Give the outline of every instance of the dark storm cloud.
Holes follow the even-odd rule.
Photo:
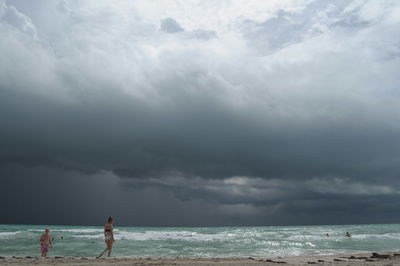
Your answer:
[[[108,215],[114,216],[118,225],[158,226],[195,225],[211,225],[222,224],[221,217],[218,213],[215,206],[194,201],[183,204],[169,192],[153,188],[121,190],[116,176],[108,172],[104,172],[89,176],[80,173],[43,167],[37,167],[29,168],[16,165],[8,165],[2,167],[0,171],[4,184],[0,199],[8,204],[2,204],[1,222],[8,224],[26,222],[37,224],[76,224],[80,225],[101,224]],[[197,213],[191,213],[190,209],[197,209]]]
[[[188,191],[193,192],[192,184],[200,185],[198,181],[191,184],[191,180],[181,180],[180,188],[167,189],[163,186],[148,183],[127,185],[127,179],[122,183],[118,177],[109,172],[103,172],[93,175],[42,167],[25,167],[18,165],[3,165],[0,171],[3,183],[0,201],[8,203],[2,205],[1,219],[3,223],[18,223],[25,222],[40,224],[101,224],[108,214],[117,217],[117,225],[144,226],[213,226],[230,225],[309,224],[381,222],[396,222],[399,216],[392,210],[398,208],[399,194],[375,194],[351,195],[336,197],[328,194],[320,195],[302,193],[300,189],[294,189],[295,185],[275,180],[266,184],[274,194],[261,204],[255,204],[257,196],[267,198],[268,194],[252,195],[254,187],[246,185],[245,180],[235,179],[225,181],[225,185],[219,181],[201,181],[206,189],[219,188],[221,194],[232,193],[233,183],[240,184],[237,197],[220,197],[217,189],[210,193],[190,193],[189,198],[181,199],[175,196]],[[268,181],[248,179],[258,188],[264,186],[259,184]],[[276,187],[284,189],[283,193],[273,191]],[[247,195],[238,195],[241,189]]]
[[[147,107],[134,102],[124,102],[122,95],[118,99],[106,98],[112,101],[113,106],[97,101],[96,106],[78,104],[71,106],[62,106],[32,98],[21,106],[15,103],[25,101],[17,95],[9,94],[4,89],[1,107],[3,115],[2,123],[5,129],[1,132],[1,161],[33,165],[51,165],[74,170],[91,171],[110,170],[124,177],[148,177],[154,175],[158,176],[171,171],[183,172],[188,175],[216,178],[225,178],[236,175],[268,177],[307,178],[323,175],[349,176],[363,178],[374,178],[377,174],[395,178],[398,174],[397,152],[399,148],[397,131],[393,129],[385,129],[375,130],[363,125],[357,128],[347,123],[336,128],[324,124],[297,131],[289,126],[283,128],[283,132],[269,132],[268,127],[255,125],[249,120],[236,117],[211,105],[210,101],[203,101],[197,109],[194,104],[187,103],[164,110],[159,114]],[[204,111],[201,106],[208,106]]]
[[[10,186],[8,198],[19,188],[11,177],[38,190],[43,182],[58,191],[62,184],[85,188],[73,202],[81,214],[95,202],[103,202],[102,193],[111,182],[114,187],[110,201],[120,215],[133,222],[134,216],[123,213],[131,207],[143,217],[149,217],[158,212],[156,221],[145,218],[136,223],[144,225],[237,224],[285,223],[294,213],[301,212],[305,214],[360,210],[360,218],[350,217],[347,221],[367,220],[367,206],[378,212],[383,211],[384,221],[393,221],[391,211],[395,206],[384,203],[398,198],[400,149],[398,81],[399,57],[395,56],[399,42],[398,4],[389,1],[360,3],[348,1],[323,1],[294,5],[284,10],[274,9],[272,15],[261,20],[246,9],[227,25],[213,21],[225,21],[223,17],[203,20],[207,10],[193,14],[191,19],[186,19],[176,10],[177,19],[160,11],[152,13],[144,6],[122,1],[119,6],[108,2],[86,1],[40,1],[36,7],[22,1],[0,1],[0,51],[7,51],[0,54],[0,168],[3,178]],[[15,222],[27,219],[9,206],[8,221]],[[95,191],[91,191],[92,201],[86,202],[85,190],[100,182],[106,183]],[[154,207],[154,213],[146,212],[142,205],[129,202],[147,202]],[[67,205],[55,192],[54,208]],[[163,219],[167,207],[175,218]],[[67,220],[68,212],[62,218],[70,223],[80,223],[73,218]],[[330,215],[312,221],[326,223]],[[201,209],[198,216],[191,216],[193,209]],[[43,14],[44,7],[53,10],[48,15]],[[298,223],[308,223],[305,215]],[[31,170],[37,183],[28,175]],[[25,202],[27,195],[16,201]],[[79,207],[79,201],[88,205]],[[93,223],[89,218],[84,222]]]

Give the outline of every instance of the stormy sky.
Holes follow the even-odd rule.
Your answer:
[[[297,225],[312,224],[387,223],[400,221],[400,2],[396,0],[226,0],[222,1],[202,0],[113,1],[109,0],[0,0],[0,223],[101,225],[108,215],[114,215],[118,225],[151,226]]]

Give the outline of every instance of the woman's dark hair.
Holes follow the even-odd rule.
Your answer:
[[[112,216],[109,216],[107,220],[108,223],[111,223],[113,220]]]

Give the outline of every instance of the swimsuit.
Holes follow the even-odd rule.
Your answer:
[[[43,253],[45,253],[49,251],[50,245],[51,244],[43,244],[42,242],[41,247],[42,254]]]
[[[108,241],[112,239],[112,235],[110,233],[109,235],[105,235],[105,241]],[[109,232],[112,233],[112,229],[105,229],[105,232]]]

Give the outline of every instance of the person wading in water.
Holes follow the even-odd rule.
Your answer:
[[[52,247],[52,237],[49,233],[50,230],[46,228],[45,231],[45,232],[40,238],[41,251],[41,255],[42,257],[46,257],[48,253],[50,247],[51,249]]]

